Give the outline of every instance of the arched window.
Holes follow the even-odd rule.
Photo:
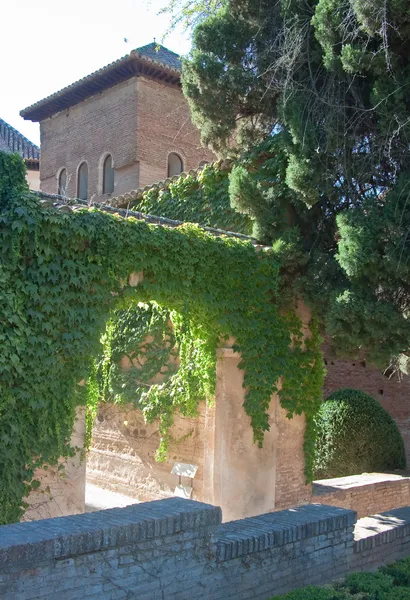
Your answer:
[[[65,168],[60,171],[60,173],[58,179],[58,194],[64,196],[68,195],[67,194],[67,172]]]
[[[174,153],[170,153],[168,157],[168,177],[173,177],[174,175],[178,175],[183,172],[183,164],[182,160],[178,154]]]
[[[201,168],[205,167],[205,166],[210,164],[209,161],[204,160],[199,163],[199,167]]]
[[[114,192],[114,170],[112,166],[112,158],[110,154],[104,159],[103,170],[103,194],[110,194]]]
[[[87,163],[83,162],[80,166],[78,170],[77,187],[77,197],[84,200],[87,200],[88,192],[88,168]]]

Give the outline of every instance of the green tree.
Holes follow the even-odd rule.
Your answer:
[[[321,312],[330,333],[344,352],[356,353],[359,347],[366,349],[375,361],[384,364],[409,351],[409,293],[408,280],[410,207],[409,200],[410,168],[410,0],[258,0],[223,0],[221,7],[207,18],[200,10],[193,34],[193,48],[183,67],[183,90],[204,141],[222,155],[240,155],[245,164],[233,169],[231,177],[231,203],[240,211],[251,215],[259,238],[271,242],[283,258],[283,266],[294,275],[293,281]]]
[[[168,4],[159,11],[159,14],[168,14],[170,17],[170,23],[164,37],[165,37],[175,29],[180,26],[186,30],[193,28],[208,16],[212,14],[222,6],[222,0],[169,0]]]

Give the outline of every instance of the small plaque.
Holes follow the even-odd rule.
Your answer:
[[[194,478],[198,469],[198,465],[182,463],[175,463],[171,471],[172,474],[179,476],[185,477]]]
[[[192,487],[190,486],[181,485],[177,485],[174,492],[174,496],[186,499],[190,499],[192,492]]]

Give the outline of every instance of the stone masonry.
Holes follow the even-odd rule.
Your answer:
[[[410,508],[402,509],[359,522],[354,531],[356,516],[354,511],[319,505],[309,505],[221,525],[221,510],[215,506],[175,498],[87,514],[0,527],[0,595],[3,600],[76,600],[83,597],[92,600],[191,600],[198,597],[207,600],[267,600],[271,597],[308,584],[321,584],[339,577],[356,568],[373,569],[390,560],[408,555],[410,538]]]

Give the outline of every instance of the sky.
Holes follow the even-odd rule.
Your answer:
[[[134,48],[156,41],[160,42],[169,24],[169,16],[156,14],[167,0],[72,0],[68,1],[56,0],[2,0],[2,24],[0,38],[0,70],[2,81],[0,96],[0,117],[14,127],[34,143],[40,144],[39,124],[26,121],[18,115],[21,110],[100,68],[127,54]],[[186,54],[190,47],[188,36],[180,32],[175,32],[166,39],[165,44],[168,48],[180,54]]]

